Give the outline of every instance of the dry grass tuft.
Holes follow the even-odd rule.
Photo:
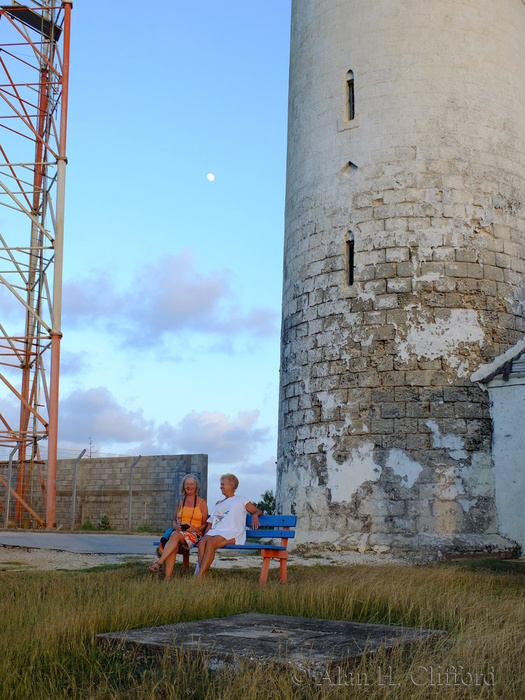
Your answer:
[[[278,584],[276,571],[272,571],[268,587],[259,591],[254,571],[216,570],[202,585],[181,574],[169,583],[152,577],[141,567],[129,563],[115,570],[67,573],[0,573],[0,698],[43,700],[66,698],[107,699],[236,698],[251,699],[344,697],[412,699],[443,698],[493,698],[511,700],[525,698],[523,639],[525,624],[525,579],[521,569],[471,571],[454,566],[396,567],[292,567],[286,587]],[[160,658],[146,653],[110,653],[95,642],[97,633],[250,612],[358,621],[448,630],[448,636],[422,646],[363,658],[355,667],[325,674],[293,675],[293,670],[280,667],[251,667],[244,672],[212,671],[178,652]]]

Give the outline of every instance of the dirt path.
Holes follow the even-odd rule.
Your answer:
[[[120,564],[132,561],[142,562],[146,565],[153,562],[155,558],[152,550],[152,556],[138,555],[110,554],[90,554],[12,546],[0,546],[0,571],[61,570],[78,570],[112,564]],[[371,565],[400,564],[407,563],[387,555],[369,554],[361,554],[354,552],[328,552],[324,557],[317,554],[295,554],[291,552],[289,562],[290,567],[295,564],[310,565],[320,564],[349,565],[366,564]],[[237,555],[231,552],[225,551],[218,554],[214,567],[219,568],[233,567],[242,568],[260,568],[261,562],[260,557],[245,554]]]

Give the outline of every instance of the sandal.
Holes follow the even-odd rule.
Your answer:
[[[148,567],[148,571],[149,571],[153,573],[158,573],[161,571],[162,565],[158,563],[160,562],[155,562],[155,563]]]

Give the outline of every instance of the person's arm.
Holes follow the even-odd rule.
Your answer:
[[[206,526],[206,522],[208,518],[208,511],[206,502],[202,498],[198,497],[199,499],[197,503],[202,516],[202,522],[200,526],[196,526],[192,525],[189,529],[190,533],[191,532],[197,533],[200,537],[202,534],[202,532]]]
[[[264,512],[255,506],[250,502],[245,505],[245,509],[252,515],[252,529],[259,529],[259,518]]]

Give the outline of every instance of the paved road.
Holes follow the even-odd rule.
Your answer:
[[[26,532],[0,531],[0,545],[64,551],[82,553],[151,555],[154,551],[153,542],[159,539],[158,535],[151,534],[143,535],[110,534],[102,533],[68,533],[36,531]]]

